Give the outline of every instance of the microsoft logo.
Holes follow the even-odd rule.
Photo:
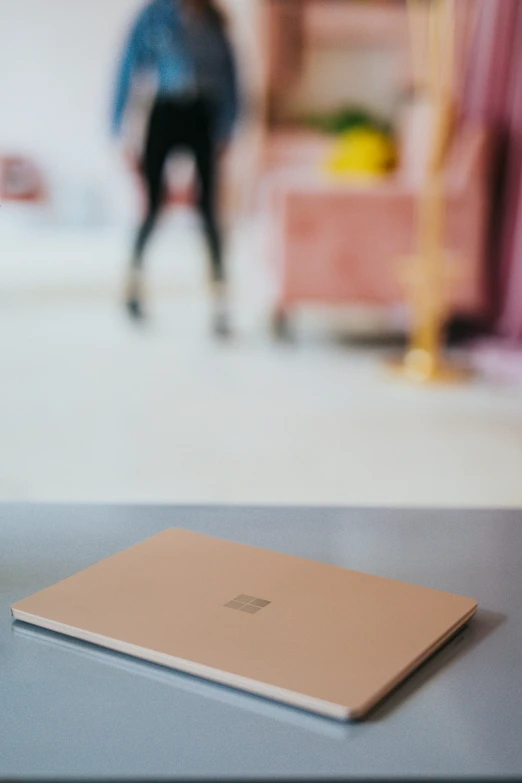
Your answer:
[[[271,602],[269,601],[242,594],[226,604],[225,605],[226,608],[237,610],[251,614],[255,614],[268,606]]]

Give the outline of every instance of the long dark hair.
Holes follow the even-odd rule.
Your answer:
[[[215,25],[224,30],[227,26],[228,20],[226,15],[222,8],[216,3],[216,0],[185,0],[190,5],[203,15],[212,21]]]

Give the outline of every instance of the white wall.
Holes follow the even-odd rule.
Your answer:
[[[118,56],[129,21],[141,4],[141,0],[0,0],[0,153],[21,153],[33,156],[43,169],[53,192],[64,212],[79,191],[91,192],[108,217],[115,219],[129,217],[136,207],[136,196],[119,158],[114,153],[114,142],[110,139],[109,110]]]

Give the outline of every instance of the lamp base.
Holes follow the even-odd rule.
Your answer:
[[[434,357],[426,351],[418,349],[411,349],[403,358],[391,360],[388,364],[389,369],[393,374],[418,385],[441,384],[461,384],[469,381],[473,376],[471,369],[457,363],[450,362],[440,357]]]

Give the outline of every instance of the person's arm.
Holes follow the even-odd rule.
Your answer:
[[[117,79],[116,88],[113,101],[111,122],[113,135],[117,135],[121,133],[125,112],[127,108],[135,75],[144,64],[144,43],[146,26],[148,21],[148,9],[144,10],[137,19],[126,42],[120,62]]]

